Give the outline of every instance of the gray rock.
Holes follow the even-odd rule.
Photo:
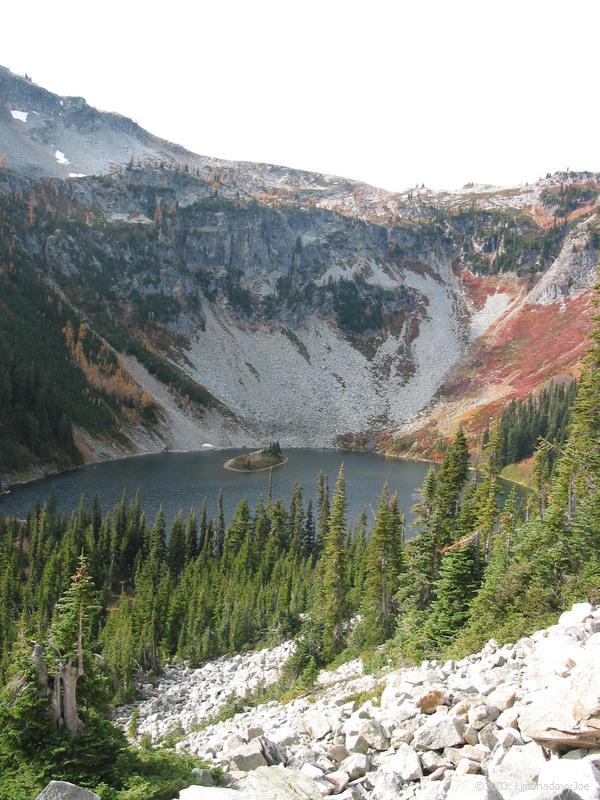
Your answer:
[[[267,760],[264,755],[262,745],[260,739],[255,739],[250,742],[235,749],[229,755],[231,769],[247,772],[268,765]]]
[[[336,800],[362,800],[363,795],[360,790],[358,786],[350,786],[345,790],[336,796]]]
[[[314,780],[316,780],[324,776],[324,773],[322,769],[315,765],[307,762],[303,764],[300,770],[301,773]]]
[[[498,730],[495,725],[491,723],[479,731],[479,737],[478,735],[479,742],[490,750],[493,750],[498,741]]]
[[[369,743],[361,734],[357,733],[355,734],[347,734],[345,740],[345,748],[350,753],[357,752],[366,754],[369,749]]]
[[[477,695],[467,697],[460,700],[452,707],[451,712],[453,715],[467,717],[468,713],[470,709],[479,705],[485,704],[486,698],[480,694],[475,694]]]
[[[542,748],[533,742],[522,746],[515,745],[507,751],[500,749],[495,751],[487,767],[487,775],[493,783],[503,787],[503,792],[510,798],[516,797],[528,789],[528,784],[534,784],[546,762]]]
[[[214,786],[214,780],[209,770],[204,768],[195,768],[191,771],[194,777],[194,784],[202,786]]]
[[[398,792],[402,785],[402,780],[392,773],[377,773],[374,777],[372,784],[372,788],[369,800],[395,800],[399,797]]]
[[[327,734],[331,732],[332,728],[330,720],[322,713],[315,711],[304,716],[304,725],[311,737],[318,740],[324,738]]]
[[[381,751],[387,749],[389,742],[389,738],[386,734],[381,724],[373,720],[368,720],[362,724],[359,731],[359,735],[367,744],[370,748]]]
[[[414,747],[418,750],[442,750],[446,747],[451,747],[463,744],[464,740],[463,734],[464,730],[464,724],[459,717],[452,717],[448,716],[438,717],[435,716],[416,730],[413,742]]]
[[[345,772],[341,770],[337,770],[329,773],[324,778],[333,785],[335,794],[342,792],[347,786],[350,780],[349,775]]]
[[[360,753],[355,753],[342,761],[340,765],[340,770],[348,774],[350,781],[353,781],[365,775],[370,770],[370,760],[367,755]]]
[[[286,756],[280,747],[275,743],[263,736],[258,738],[267,765],[272,766],[284,763],[286,760]]]
[[[62,781],[51,781],[38,796],[35,800],[100,800],[97,794],[71,783]]]
[[[500,712],[497,707],[488,705],[478,705],[469,709],[468,714],[468,720],[470,725],[477,730],[480,730],[498,718]]]
[[[454,775],[451,780],[449,791],[445,800],[503,800],[503,797],[490,780],[483,776],[477,775]]]
[[[425,751],[420,756],[422,768],[424,772],[428,773],[433,772],[441,768],[446,768],[450,766],[452,762],[442,754],[440,754],[434,751]]]
[[[477,774],[480,772],[481,766],[478,762],[471,760],[467,758],[462,758],[456,767],[455,773],[456,775],[473,774]]]
[[[564,627],[570,627],[584,622],[593,612],[593,606],[588,602],[584,602],[582,603],[574,604],[570,610],[561,614],[558,624]]]
[[[497,707],[501,712],[509,708],[514,704],[516,697],[516,686],[504,684],[499,686],[490,693],[487,697],[487,702],[491,705]]]
[[[400,777],[405,782],[414,781],[420,779],[423,774],[420,757],[418,753],[407,744],[401,743],[396,752],[392,755],[386,757],[380,761],[380,770],[388,772],[392,772]]]

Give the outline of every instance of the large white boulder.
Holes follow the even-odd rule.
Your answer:
[[[549,687],[529,694],[531,702],[523,707],[519,716],[519,727],[527,736],[545,745],[559,747],[596,747],[600,745],[600,671],[597,667],[600,657],[600,634],[594,634],[587,640],[585,648],[580,646],[579,662],[568,676],[556,678]]]
[[[239,782],[239,792],[237,796],[238,800],[320,800],[321,795],[315,782],[301,773],[297,770],[276,766],[271,767],[262,767],[255,770]]]
[[[51,781],[38,796],[35,800],[100,800],[97,794],[71,783],[63,781]]]
[[[542,790],[546,787],[556,790],[568,789],[575,793],[583,800],[600,800],[600,772],[589,759],[555,759],[546,763],[541,770],[537,781]]]
[[[570,627],[584,622],[593,613],[593,606],[588,602],[574,604],[570,610],[561,614],[558,624],[563,627]]]

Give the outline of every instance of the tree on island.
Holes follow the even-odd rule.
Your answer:
[[[262,450],[262,454],[266,455],[270,455],[279,458],[282,456],[282,452],[279,440],[271,442]]]

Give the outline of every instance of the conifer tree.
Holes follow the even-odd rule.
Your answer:
[[[225,537],[223,548],[223,556],[225,561],[230,564],[238,553],[247,539],[249,539],[250,527],[250,516],[247,498],[244,498],[237,506],[231,523]]]
[[[185,528],[183,547],[183,552],[184,556],[183,560],[184,564],[187,564],[195,558],[199,553],[198,534],[196,515],[193,510],[191,510]]]
[[[402,557],[397,505],[392,505],[386,484],[380,499],[373,529],[369,540],[364,587],[364,597],[362,605],[363,624],[367,643],[371,645],[379,644],[391,636],[396,620],[396,605],[395,598],[401,566]]]
[[[168,545],[168,564],[172,574],[176,579],[183,568],[185,561],[185,524],[181,512],[178,512],[171,528],[171,532]]]
[[[322,622],[323,629],[322,640],[323,657],[328,660],[334,657],[342,648],[344,640],[344,624],[347,600],[347,576],[345,547],[346,537],[346,510],[345,473],[343,463],[339,471],[333,498],[331,510],[323,543],[321,563],[321,593],[319,605],[316,611]]]
[[[150,545],[149,556],[151,560],[156,563],[161,563],[165,560],[166,554],[166,532],[163,506],[161,505],[155,519],[150,535]]]
[[[304,535],[304,545],[303,549],[305,553],[313,557],[316,555],[316,533],[313,512],[313,504],[312,499],[309,499],[307,507],[306,516],[303,533]]]
[[[49,632],[47,653],[52,662],[50,671],[54,678],[54,689],[52,697],[52,715],[56,725],[60,727],[64,726],[71,739],[76,737],[84,730],[84,724],[80,718],[77,703],[77,685],[80,678],[85,674],[86,664],[90,659],[92,614],[96,609],[95,587],[89,573],[85,558],[81,555],[78,568],[72,577],[70,587],[57,603],[54,620]]]
[[[317,524],[316,553],[319,554],[322,548],[327,532],[330,513],[329,490],[328,476],[321,470],[317,477]]]
[[[200,526],[198,542],[198,552],[202,551],[207,547],[208,541],[208,508],[207,499],[205,496],[202,502],[200,516]]]
[[[435,595],[426,626],[427,648],[425,652],[441,653],[451,642],[469,618],[470,605],[477,588],[478,553],[474,537],[472,537],[465,542],[460,541],[450,546],[442,556],[439,576],[435,586]]]
[[[213,553],[214,557],[219,557],[222,555],[225,536],[225,519],[223,503],[223,494],[221,489],[218,494],[217,507],[217,515],[214,532]]]

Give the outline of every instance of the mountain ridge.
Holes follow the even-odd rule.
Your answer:
[[[96,111],[79,98],[61,98],[2,68],[0,72],[0,191],[5,201],[4,249],[0,256],[5,280],[14,280],[15,263],[71,307],[75,329],[84,324],[82,345],[78,333],[63,355],[94,389],[114,420],[101,435],[74,420],[76,438],[85,460],[166,448],[259,444],[267,435],[287,445],[368,446],[406,455],[432,457],[461,420],[472,437],[479,436],[491,411],[555,379],[576,375],[591,314],[590,299],[600,244],[598,209],[600,177],[591,173],[558,173],[528,186],[504,189],[467,185],[462,192],[433,192],[421,187],[398,194],[349,180],[275,166],[206,158],[153,136],[127,118]],[[104,341],[106,351],[106,365],[96,362]],[[550,341],[554,329],[562,331],[559,341]],[[98,344],[81,356],[94,336]]]

